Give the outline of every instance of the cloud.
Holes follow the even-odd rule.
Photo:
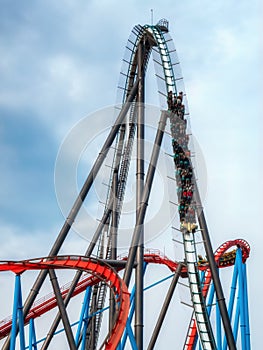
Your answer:
[[[221,244],[223,239],[235,238],[240,235],[249,240],[255,251],[249,267],[255,271],[261,264],[254,254],[260,255],[261,237],[258,231],[261,203],[258,174],[260,150],[260,112],[262,87],[259,80],[261,70],[260,53],[259,2],[230,1],[226,3],[207,1],[200,2],[187,1],[176,4],[172,1],[147,3],[139,1],[115,1],[107,2],[62,0],[64,2],[44,1],[3,1],[1,2],[0,25],[0,111],[1,115],[0,132],[0,142],[2,153],[0,166],[1,194],[1,250],[4,258],[36,256],[46,254],[52,245],[59,231],[57,227],[63,220],[56,203],[53,182],[53,170],[58,148],[68,130],[80,119],[95,110],[115,102],[117,80],[125,44],[134,24],[150,22],[150,8],[154,8],[154,23],[161,17],[169,17],[171,34],[174,39],[185,80],[191,115],[192,132],[200,144],[204,154],[210,181],[205,206],[214,246]],[[80,175],[80,183],[85,177],[85,170],[95,159],[95,151],[85,158]],[[65,245],[64,251],[78,251],[83,242],[77,243],[73,235]],[[163,236],[156,243],[171,247],[168,235],[162,240]],[[253,308],[253,324],[259,324],[260,314]],[[249,275],[254,286],[258,283],[257,272]],[[149,80],[149,85],[155,93],[155,83],[153,75]],[[62,183],[67,184],[66,172]],[[74,155],[72,150],[68,155],[69,159]]]

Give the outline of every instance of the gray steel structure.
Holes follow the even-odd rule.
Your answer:
[[[85,257],[90,257],[94,252],[96,244],[100,241],[99,249],[96,255],[109,261],[116,261],[118,254],[118,230],[133,145],[133,140],[137,129],[136,182],[136,223],[131,240],[127,261],[125,265],[123,281],[129,286],[134,268],[136,289],[135,298],[135,337],[138,350],[146,348],[143,343],[143,332],[144,324],[143,305],[144,223],[147,209],[167,120],[169,116],[168,111],[161,111],[159,124],[157,130],[151,155],[151,159],[145,177],[144,136],[145,76],[149,59],[152,52],[157,69],[156,74],[159,84],[164,86],[159,89],[160,97],[166,101],[169,90],[177,95],[182,77],[178,73],[179,61],[173,62],[172,56],[176,50],[170,48],[171,40],[168,34],[168,22],[162,20],[156,25],[135,26],[127,45],[129,55],[128,59],[124,59],[124,85],[119,87],[123,92],[122,106],[118,116],[64,224],[49,254],[50,257],[57,256],[99,171],[112,144],[116,142],[116,152],[114,157],[109,185],[109,191],[104,212],[93,238],[86,251]],[[185,261],[180,264],[175,274],[147,349],[153,349],[170,302],[183,264],[187,265],[189,273],[189,282],[193,300],[197,300],[193,304],[200,338],[204,349],[216,349],[211,325],[206,310],[197,269],[196,254],[194,247],[192,251],[187,250],[192,246],[194,233],[182,228],[182,235],[185,241]],[[198,216],[199,224],[203,237],[204,245],[211,270],[229,349],[235,350],[236,347],[227,311],[221,283],[218,274],[208,230],[203,210],[199,209]],[[55,272],[49,271],[50,277],[59,308],[59,312],[55,318],[41,349],[47,349],[61,319],[64,325],[70,350],[78,348],[74,341],[66,310],[68,304],[81,275],[80,270],[76,274],[66,298],[62,299]],[[92,318],[88,325],[87,334],[82,335],[86,340],[86,349],[97,349],[102,313]],[[39,274],[24,305],[24,316],[28,313],[48,274],[47,269]],[[101,283],[93,289],[91,308],[95,311],[103,307],[105,300],[105,283]],[[116,302],[111,297],[109,317],[109,329],[113,328]],[[203,208],[195,180],[195,199],[199,208]],[[104,248],[101,238],[104,232],[108,239]],[[3,350],[8,350],[10,343],[8,338],[3,346]],[[125,125],[125,119],[129,112],[129,130]],[[162,73],[157,73],[160,68]],[[127,139],[125,144],[125,135]]]

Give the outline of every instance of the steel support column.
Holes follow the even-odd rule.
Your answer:
[[[249,350],[251,349],[250,338],[250,329],[249,316],[248,297],[247,282],[246,263],[243,263],[243,271],[244,287],[244,291],[245,305],[244,303],[245,313],[246,331],[246,346],[247,350]]]
[[[90,299],[91,295],[91,290],[92,290],[91,286],[86,287],[86,291],[84,297],[83,305],[81,311],[79,322],[77,330],[75,337],[75,342],[78,348],[81,341],[81,337],[83,338],[82,340],[82,344],[83,350],[85,347],[85,336],[86,332],[85,331],[87,328],[89,312]],[[82,331],[82,336],[81,334]]]
[[[117,194],[118,184],[118,173],[116,168],[113,173],[112,190],[113,206],[110,232],[111,246],[111,259],[116,260],[117,260],[117,236],[118,216],[117,207],[118,201],[117,197],[118,193]],[[114,296],[113,291],[110,291],[110,301],[109,322],[109,329],[110,331],[113,327],[115,318],[115,300]]]
[[[20,335],[20,346],[21,350],[25,350],[25,343],[24,328],[23,311],[22,296],[21,283],[21,279],[20,275],[16,275],[15,280],[15,290],[14,294],[13,311],[12,320],[11,337],[11,341],[10,350],[15,350],[16,342],[16,336],[19,329]]]
[[[34,319],[32,318],[31,317],[29,324],[29,345],[28,349],[31,350],[37,350],[37,345],[35,329],[34,323]]]
[[[55,274],[54,270],[50,269],[52,270],[48,270],[50,276],[50,280],[52,284],[53,289],[56,299],[57,303],[60,313],[62,321],[65,331],[70,349],[71,350],[77,350],[77,348],[74,339],[70,323],[68,317],[60,290],[57,278]]]
[[[238,270],[238,266],[237,259],[235,259],[235,263],[234,268],[232,279],[231,288],[228,306],[228,312],[230,320],[230,322],[231,322],[233,315],[233,311],[235,300],[236,292],[237,288]],[[226,336],[224,336],[223,345],[223,350],[227,350],[227,345]],[[234,337],[235,339],[235,336]]]
[[[245,316],[245,312],[244,285],[243,273],[242,258],[242,254],[241,249],[237,249],[236,256],[236,258],[238,266],[238,295],[240,306],[240,327],[242,350],[247,350],[246,343],[246,327]]]
[[[138,56],[138,77],[139,79],[137,105],[138,110],[137,129],[137,148],[136,171],[136,219],[138,219],[140,207],[142,202],[142,197],[144,186],[144,156],[145,121],[144,109],[145,97],[145,92],[144,57],[145,46],[143,37],[138,47],[137,58]],[[135,286],[136,290],[135,297],[135,337],[138,350],[143,350],[143,329],[144,325],[143,306],[144,302],[143,301],[144,296],[143,289],[143,285],[144,247],[144,226],[142,223],[137,252],[137,266],[135,272]]]
[[[160,120],[153,147],[150,163],[148,169],[144,188],[142,198],[141,204],[138,217],[136,221],[136,225],[134,230],[132,239],[129,251],[127,263],[123,278],[127,286],[129,285],[131,277],[135,259],[141,231],[142,226],[145,217],[149,199],[153,182],[154,176],[159,155],[160,151],[160,147],[163,139],[164,131],[167,119],[167,112],[162,110]]]

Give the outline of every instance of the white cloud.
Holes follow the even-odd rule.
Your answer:
[[[248,9],[246,2],[211,3],[207,0],[201,4],[190,1],[175,4],[171,0],[165,4],[156,2],[152,4],[135,1],[92,2],[63,0],[63,5],[50,1],[32,6],[19,5],[7,16],[0,40],[1,53],[0,60],[0,105],[13,111],[25,111],[45,123],[58,145],[70,127],[87,113],[104,106],[115,102],[115,89],[125,43],[133,24],[150,22],[150,7],[154,9],[155,20],[167,16],[170,21],[171,34],[174,38],[186,83],[194,133],[202,147],[207,165],[209,180],[209,189],[205,205],[213,243],[217,246],[223,241],[240,235],[252,243],[252,257],[248,264],[251,284],[259,288],[251,288],[251,300],[255,299],[255,290],[259,289],[260,247],[262,243],[258,221],[260,217],[261,200],[258,188],[253,191],[253,185],[258,185],[259,176],[255,175],[258,169],[260,144],[255,135],[263,127],[258,125],[259,106],[262,90],[259,85],[259,72],[262,67],[259,63],[259,13],[256,8],[257,1],[251,2]],[[1,259],[22,258],[47,254],[57,234],[57,229],[47,232],[40,229],[27,231],[4,223],[1,227]],[[10,167],[1,174],[1,182],[8,186],[19,180]],[[78,251],[83,243],[71,238],[65,245],[64,251]],[[254,333],[260,318],[260,308],[252,308]],[[10,161],[17,155],[3,144],[3,149]],[[159,239],[158,244],[170,244],[169,237],[163,240]],[[35,207],[40,205],[41,197],[38,202],[26,203]],[[254,347],[260,348],[260,340],[254,340]],[[21,15],[10,20],[13,13]],[[96,159],[91,152],[91,162]],[[11,197],[8,205],[12,205]]]

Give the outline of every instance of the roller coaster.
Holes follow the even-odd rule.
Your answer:
[[[250,253],[249,244],[243,239],[237,238],[224,243],[214,251],[210,238],[195,172],[193,151],[191,147],[190,116],[179,62],[173,41],[169,34],[168,21],[162,18],[156,25],[137,25],[133,28],[126,47],[118,90],[122,100],[116,107],[117,117],[48,255],[44,257],[18,261],[0,261],[0,271],[9,271],[15,275],[12,315],[0,321],[0,335],[2,349],[52,349],[56,348],[79,349],[118,349],[149,350],[162,348],[219,350],[228,349],[250,350],[250,335],[246,262]],[[184,259],[170,259],[158,249],[146,249],[144,232],[147,209],[150,205],[150,195],[154,190],[154,179],[164,137],[170,139],[170,153],[169,161],[173,163],[174,171],[172,181],[177,200],[170,205],[177,218],[177,226],[170,228],[177,233],[176,239],[171,239],[171,243],[182,247]],[[109,160],[109,150],[113,150],[107,185],[108,190],[100,219],[84,254],[60,255],[63,246],[102,166]],[[145,162],[145,82],[148,65],[151,55],[153,59],[160,103],[159,119],[147,166]],[[128,237],[130,242],[127,253],[121,255],[118,243],[118,235],[123,214],[123,208],[133,152],[136,152],[136,207],[134,211],[134,225]],[[165,322],[175,291],[182,285],[186,288],[190,296],[187,308],[190,312],[189,322],[185,329],[183,344],[177,344],[178,334],[176,327]],[[157,297],[160,309],[153,326],[145,312],[145,292],[164,282],[169,284],[165,296]],[[170,274],[145,287],[146,271],[158,265],[166,267]],[[26,299],[22,297],[22,277],[31,271],[39,271]],[[75,271],[71,282],[65,284],[59,283],[58,274],[60,270]],[[160,340],[168,327],[171,332],[162,346]],[[53,291],[45,295],[48,277]],[[172,309],[174,319],[178,318],[180,310]],[[156,307],[156,300],[151,300],[152,309]],[[41,290],[44,297],[38,297]],[[205,254],[200,254],[202,248]]]

